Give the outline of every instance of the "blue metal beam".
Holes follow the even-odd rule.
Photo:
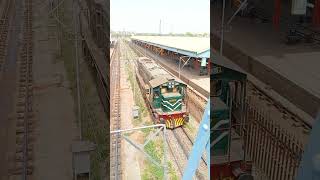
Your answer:
[[[206,151],[207,153],[206,152],[207,161],[206,161],[208,168],[208,177],[210,177],[210,99],[209,99],[200,124],[197,136],[188,160],[188,163],[183,175],[183,180],[192,180],[193,177],[199,165],[203,152]]]
[[[320,145],[319,141],[320,133],[320,114],[319,114],[312,128],[311,134],[310,135],[308,144],[306,146],[302,161],[300,164],[300,166],[296,180],[319,180],[320,178]]]

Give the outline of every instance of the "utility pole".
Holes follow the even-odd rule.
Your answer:
[[[159,29],[159,35],[161,35],[161,20],[160,18]]]
[[[74,19],[73,17],[74,22],[74,26],[75,44],[75,52],[76,70],[76,74],[77,92],[77,97],[78,103],[77,101],[78,114],[77,112],[78,116],[80,133],[80,140],[82,140],[82,125],[81,120],[82,122],[81,111],[81,106],[80,91],[80,87],[79,66],[78,49],[78,21],[79,15],[78,8],[76,5],[76,1],[74,1],[74,14],[73,12]]]
[[[223,0],[222,14],[221,27],[221,38],[220,42],[221,40],[220,45],[220,54],[222,57],[223,53],[223,48],[224,34],[224,20],[225,16],[224,18],[225,14],[225,0]]]

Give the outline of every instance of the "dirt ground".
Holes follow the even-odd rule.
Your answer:
[[[34,144],[34,168],[33,179],[38,180],[57,180],[67,180],[72,179],[72,157],[71,146],[72,142],[77,136],[77,131],[76,119],[74,111],[74,103],[66,73],[64,62],[56,59],[57,47],[56,33],[55,25],[57,23],[48,17],[48,7],[39,10],[35,6],[34,18],[34,31],[34,82],[36,86],[34,93],[34,106],[37,125],[35,132],[36,140]],[[39,0],[33,4],[41,4]]]
[[[134,104],[133,94],[128,82],[127,78],[128,78],[125,67],[125,62],[123,59],[120,63],[120,95],[121,103],[120,101],[121,113],[121,128],[124,129],[132,128],[134,127],[132,121],[133,120],[132,115],[132,111]],[[121,154],[122,160],[122,164],[121,162],[123,175],[122,174],[123,179],[129,180],[130,179],[136,180],[141,179],[140,168],[137,154],[138,154],[137,150],[134,147],[124,140],[122,140],[122,156]]]
[[[0,179],[6,180],[9,178],[9,174],[12,169],[15,168],[15,148],[16,134],[15,130],[16,122],[15,112],[16,88],[17,75],[16,73],[17,69],[18,53],[20,48],[19,45],[19,37],[21,34],[21,28],[22,22],[20,19],[22,14],[20,12],[22,7],[22,3],[17,3],[14,9],[13,8],[10,15],[11,23],[8,30],[9,32],[7,36],[7,46],[6,53],[4,59],[3,66],[3,70],[0,74],[0,140],[1,144],[0,149]],[[4,1],[0,2],[0,6],[4,5]],[[5,7],[0,7],[1,9]]]

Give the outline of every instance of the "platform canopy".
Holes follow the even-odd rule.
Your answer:
[[[188,56],[198,58],[210,58],[210,40],[209,38],[201,37],[195,37],[175,36],[132,36],[131,39],[159,47],[166,50],[182,54]]]
[[[213,52],[211,56],[211,60],[213,64],[213,70],[211,76],[212,79],[230,79],[237,80],[246,81],[247,77],[247,72],[245,71],[240,67],[239,66],[223,56],[222,56],[217,53]]]

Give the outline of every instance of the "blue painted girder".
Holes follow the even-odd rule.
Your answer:
[[[320,180],[320,129],[320,112],[312,128],[308,143],[306,146],[302,159],[298,173],[297,179],[295,180]]]
[[[210,177],[210,99],[208,99],[208,102],[201,121],[196,139],[189,157],[187,166],[184,171],[183,178],[183,180],[191,180],[193,177],[200,163],[201,157],[204,151],[205,150],[206,150],[206,154],[207,160],[206,162],[208,166],[208,177]]]

